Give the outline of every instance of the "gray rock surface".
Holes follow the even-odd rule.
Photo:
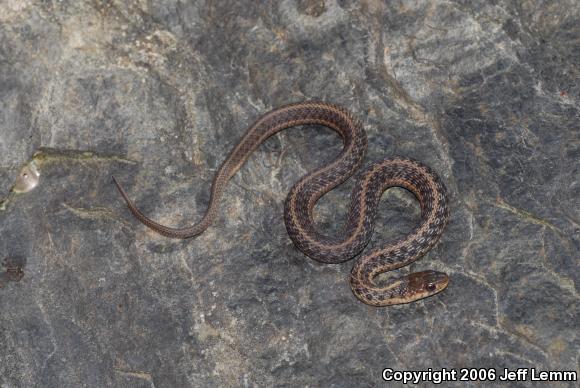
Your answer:
[[[382,369],[410,370],[471,367],[579,370],[578,307],[580,225],[580,30],[578,1],[446,1],[388,2],[368,0],[234,1],[0,0],[0,260],[8,258],[0,287],[0,387],[382,386]],[[321,266],[294,248],[285,231],[282,215],[285,195],[298,177],[335,156],[341,145],[335,134],[324,128],[293,129],[269,139],[230,183],[216,224],[195,240],[177,241],[158,236],[133,219],[110,181],[116,175],[146,214],[163,223],[184,226],[200,218],[209,198],[209,186],[214,172],[249,124],[264,112],[281,104],[316,98],[344,105],[364,121],[369,138],[368,163],[395,154],[418,158],[440,173],[450,192],[452,218],[438,247],[405,271],[432,268],[450,273],[451,283],[444,293],[417,303],[376,309],[356,301],[346,282],[352,263]],[[419,218],[419,206],[409,193],[395,188],[384,195],[373,245],[408,234]],[[329,233],[341,227],[351,182],[323,197],[315,211],[321,228]],[[39,169],[39,186],[22,194],[11,190],[23,165]]]

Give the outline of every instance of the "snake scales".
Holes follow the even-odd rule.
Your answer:
[[[275,109],[263,115],[251,126],[220,167],[213,180],[210,200],[206,213],[198,223],[190,227],[174,228],[159,224],[145,216],[133,203],[115,178],[114,182],[133,215],[144,224],[164,236],[183,239],[199,235],[211,225],[218,210],[218,204],[227,183],[241,167],[257,147],[269,137],[286,128],[302,125],[321,125],[331,128],[339,134],[343,141],[343,149],[337,158],[300,179],[290,190],[285,203],[284,219],[289,236],[297,247],[307,256],[324,263],[339,263],[351,259],[362,251],[371,238],[377,206],[384,191],[395,186],[407,189],[418,199],[421,209],[421,220],[418,226],[404,238],[374,250],[358,258],[351,272],[350,285],[355,296],[366,304],[380,306],[407,303],[433,295],[443,290],[448,285],[448,275],[430,270],[408,274],[384,284],[378,284],[373,280],[378,274],[406,266],[421,257],[435,245],[443,231],[449,217],[445,187],[436,174],[428,167],[418,161],[398,157],[388,158],[370,165],[361,175],[352,191],[347,219],[342,232],[339,236],[325,236],[315,229],[313,217],[313,209],[318,199],[350,177],[361,165],[367,149],[367,138],[361,123],[342,107],[321,102],[312,101],[292,104]]]

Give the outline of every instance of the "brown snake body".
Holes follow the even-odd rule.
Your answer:
[[[324,263],[339,263],[351,259],[362,251],[371,238],[376,211],[382,194],[386,189],[396,186],[405,188],[415,195],[421,205],[421,220],[418,226],[406,237],[365,254],[358,259],[351,272],[350,281],[351,289],[357,298],[368,305],[383,306],[410,302],[438,293],[448,285],[448,278],[446,274],[434,271],[419,272],[400,277],[384,285],[378,285],[373,281],[376,275],[408,265],[422,256],[436,244],[449,218],[445,187],[435,173],[428,167],[414,160],[398,157],[390,158],[374,163],[365,170],[357,181],[352,193],[347,219],[342,233],[338,236],[326,236],[316,230],[313,218],[313,209],[318,199],[350,177],[361,165],[367,149],[367,138],[361,123],[342,107],[321,102],[303,102],[277,108],[259,118],[248,130],[223,163],[214,177],[209,205],[203,218],[195,225],[183,228],[173,228],[156,223],[144,215],[132,202],[114,177],[114,182],[133,215],[148,227],[167,237],[188,238],[198,235],[208,228],[216,216],[219,201],[227,183],[241,167],[257,147],[269,137],[286,128],[302,125],[323,125],[336,131],[343,139],[343,149],[336,159],[300,179],[291,189],[286,199],[284,217],[287,231],[294,244],[307,256]]]

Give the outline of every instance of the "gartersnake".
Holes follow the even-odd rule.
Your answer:
[[[358,258],[351,272],[350,281],[351,288],[356,297],[366,304],[378,306],[406,303],[427,297],[442,291],[448,284],[447,274],[434,271],[416,272],[393,280],[384,285],[378,285],[373,281],[376,275],[408,265],[422,256],[436,244],[449,218],[445,187],[436,174],[428,167],[417,161],[406,158],[394,157],[374,163],[365,170],[357,181],[352,193],[347,219],[341,234],[337,236],[325,236],[315,229],[313,217],[313,209],[318,199],[350,177],[361,165],[367,149],[367,138],[361,123],[342,107],[316,101],[291,104],[273,110],[259,118],[248,130],[220,167],[213,180],[209,205],[203,218],[195,225],[183,228],[173,228],[156,223],[144,215],[132,202],[114,177],[114,182],[134,216],[148,227],[167,237],[180,238],[189,238],[200,234],[212,224],[218,209],[218,204],[227,183],[241,167],[256,148],[269,137],[286,128],[302,125],[321,125],[331,128],[343,138],[343,149],[337,158],[300,179],[290,190],[285,203],[284,219],[289,236],[297,247],[307,256],[324,263],[339,263],[351,259],[362,251],[371,238],[376,211],[381,195],[386,189],[396,186],[405,188],[415,195],[421,205],[421,220],[418,226],[404,238],[374,250]]]

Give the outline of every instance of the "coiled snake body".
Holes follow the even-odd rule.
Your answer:
[[[408,265],[422,256],[436,244],[449,218],[445,187],[435,173],[428,167],[415,160],[397,157],[388,158],[373,164],[364,171],[358,180],[351,195],[349,211],[343,231],[339,236],[325,236],[315,229],[313,217],[313,209],[318,199],[350,177],[361,165],[367,149],[367,138],[361,123],[342,107],[321,102],[303,102],[277,108],[262,116],[251,126],[220,167],[213,180],[209,205],[203,218],[195,225],[183,228],[172,228],[155,222],[144,215],[132,202],[114,177],[114,182],[133,215],[144,224],[164,236],[176,238],[189,238],[200,234],[210,226],[216,216],[219,201],[227,183],[241,167],[256,148],[269,137],[286,128],[302,125],[323,125],[336,131],[343,139],[343,149],[336,159],[300,179],[291,189],[286,199],[284,217],[288,234],[296,246],[307,256],[324,263],[339,263],[351,259],[362,251],[371,238],[376,211],[381,195],[386,189],[396,186],[405,188],[415,195],[421,206],[421,220],[418,226],[404,238],[374,250],[358,258],[351,272],[350,285],[355,296],[367,305],[382,306],[411,302],[438,293],[448,285],[448,278],[446,274],[434,271],[419,272],[400,277],[384,285],[375,284],[374,279],[376,275]]]

